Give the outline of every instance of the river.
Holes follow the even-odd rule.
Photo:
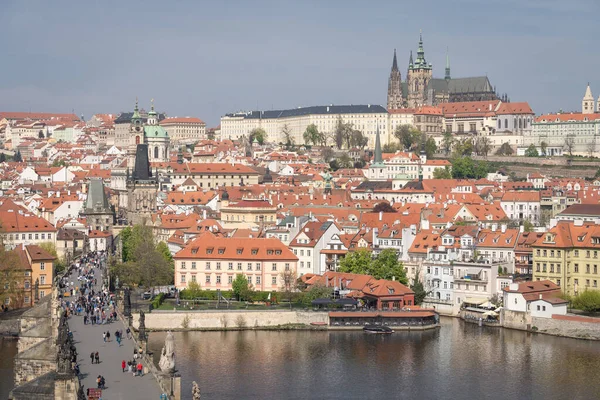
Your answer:
[[[9,393],[13,386],[14,382],[14,358],[17,352],[17,341],[13,338],[8,338],[0,337],[0,399],[3,400],[8,398]]]
[[[201,389],[203,399],[500,399],[600,399],[600,343],[562,338],[498,328],[479,327],[456,319],[442,318],[441,329],[421,332],[397,332],[389,336],[370,335],[359,332],[294,331],[186,332],[174,333],[178,369],[182,376],[183,400],[191,399],[191,382],[196,379]],[[154,351],[157,362],[166,333],[150,333],[150,348]]]
[[[191,382],[197,380],[202,392],[202,399],[478,399],[552,399],[600,399],[600,344],[596,342],[562,338],[498,328],[479,327],[456,319],[442,318],[440,329],[421,332],[397,332],[389,336],[368,335],[360,332],[292,331],[199,332],[174,332],[178,368],[182,376],[183,400],[191,400]],[[12,377],[12,356],[16,350],[16,340],[3,340],[0,344],[0,399],[5,399],[10,389],[8,376]],[[158,361],[166,332],[152,332],[149,345]]]

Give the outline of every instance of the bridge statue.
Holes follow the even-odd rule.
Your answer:
[[[193,381],[192,386],[192,399],[195,400],[200,400],[201,396],[200,389],[196,381]]]
[[[161,356],[159,363],[159,366],[163,372],[168,373],[174,372],[175,368],[174,338],[172,332],[169,330],[165,339],[165,344],[162,349]]]

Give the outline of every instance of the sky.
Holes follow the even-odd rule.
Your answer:
[[[220,116],[231,112],[261,109],[277,109],[330,104],[385,104],[393,51],[396,47],[400,69],[404,80],[410,51],[416,51],[422,29],[426,60],[433,64],[433,77],[443,77],[447,48],[453,77],[487,76],[500,93],[507,93],[512,101],[528,101],[536,114],[581,109],[581,100],[589,81],[596,100],[600,94],[600,51],[596,18],[600,9],[599,0],[504,0],[356,1],[352,0],[252,1],[128,1],[1,0],[0,15],[0,111],[74,112],[88,119],[95,113],[116,113],[133,110],[136,97],[146,110],[154,98],[157,110],[172,116],[193,116],[205,120],[209,128],[218,125]]]

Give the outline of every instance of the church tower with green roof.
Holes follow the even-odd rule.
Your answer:
[[[152,99],[151,110],[148,114],[147,122],[144,127],[144,141],[148,146],[149,156],[150,162],[169,162],[169,151],[170,139],[166,130],[166,129],[159,125],[158,115],[155,110],[153,101]]]

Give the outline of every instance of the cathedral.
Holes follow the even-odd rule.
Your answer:
[[[402,79],[397,61],[396,50],[394,52],[391,72],[388,83],[387,109],[415,108],[426,105],[436,105],[448,102],[483,101],[500,99],[487,77],[452,78],[448,54],[446,58],[445,78],[433,78],[432,74],[433,68],[432,64],[426,61],[423,41],[421,33],[418,47],[416,60],[411,50],[405,82]],[[507,95],[503,95],[501,100],[508,101]]]

